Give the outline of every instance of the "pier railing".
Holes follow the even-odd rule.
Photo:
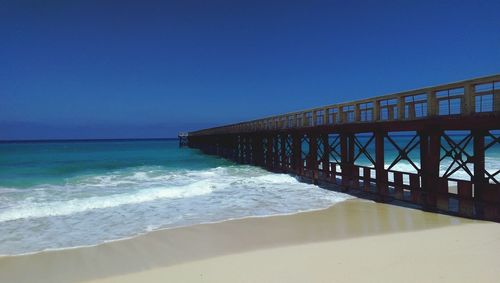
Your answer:
[[[396,200],[415,204],[425,209],[450,213],[463,216],[500,221],[500,163],[497,158],[500,151],[500,75],[480,78],[355,101],[331,105],[224,126],[192,132],[187,136],[189,146],[210,154],[218,155],[240,163],[257,165],[272,171],[293,174],[316,183],[336,184],[342,190],[357,194],[369,194],[382,201]]]
[[[441,117],[441,118],[500,113],[500,75],[485,77],[408,91],[349,102],[330,105],[284,114],[228,125],[190,132],[191,136],[271,130],[302,128],[318,126],[355,123],[399,121],[409,121],[421,119]]]

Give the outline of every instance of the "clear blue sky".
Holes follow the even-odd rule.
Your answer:
[[[56,0],[48,1],[0,0],[0,139],[174,137],[181,130],[189,130],[317,106],[492,74],[500,72],[500,1],[311,1],[192,1]]]

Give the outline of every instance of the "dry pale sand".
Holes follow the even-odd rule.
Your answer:
[[[136,273],[91,281],[97,283],[126,282],[182,282],[500,282],[500,268],[498,264],[500,248],[500,225],[488,223],[472,224],[406,233],[393,234],[288,246],[222,256]]]
[[[498,282],[500,275],[500,224],[469,220],[388,205],[351,199],[325,210],[302,213],[293,215],[243,219],[153,232],[136,238],[108,243],[93,247],[47,252],[30,255],[0,258],[0,282],[78,282],[82,281],[105,282],[441,282]]]

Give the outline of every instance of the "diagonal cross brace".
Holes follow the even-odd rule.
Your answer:
[[[362,145],[359,140],[355,135],[354,138],[354,142],[356,146],[357,146],[359,150],[358,154],[354,157],[353,162],[357,160],[361,155],[362,154],[364,154],[367,159],[375,166],[375,161],[370,154],[366,149],[371,142],[373,141],[375,136],[373,134],[368,141],[363,145]]]
[[[330,145],[330,157],[332,157],[335,161],[337,163],[341,163],[337,157],[338,156],[340,157],[341,155],[337,148],[340,147],[340,141],[339,137],[341,136],[336,136]]]
[[[457,171],[462,169],[471,177],[475,176],[474,175],[467,166],[467,163],[472,163],[473,158],[472,155],[468,154],[466,150],[467,145],[472,141],[472,135],[468,135],[461,140],[461,141],[457,143],[454,141],[447,135],[443,133],[443,137],[450,147],[449,150],[442,145],[441,144],[441,148],[446,152],[440,160],[441,161],[450,156],[453,160],[443,175],[443,177],[449,177]],[[462,154],[467,157],[466,161],[462,160]],[[456,163],[457,167],[452,170],[452,169]]]
[[[406,160],[418,171],[416,172],[420,172],[420,168],[418,168],[414,162],[408,157],[409,153],[417,146],[420,144],[420,141],[414,142],[418,136],[419,135],[416,135],[408,142],[404,148],[399,147],[399,145],[390,137],[388,133],[387,132],[386,137],[389,141],[398,151],[398,155],[388,168],[387,170],[389,170],[402,160]]]

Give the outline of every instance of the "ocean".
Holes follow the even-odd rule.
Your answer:
[[[95,245],[105,242],[133,237],[155,230],[255,216],[260,217],[272,215],[288,214],[325,208],[353,197],[346,194],[322,189],[314,185],[302,183],[291,175],[271,173],[253,166],[236,164],[221,158],[205,155],[194,149],[178,148],[178,140],[125,140],[121,141],[88,141],[20,142],[0,143],[0,255],[16,255],[51,250]],[[486,158],[487,168],[491,173],[500,168],[500,151],[497,146],[489,150]],[[413,167],[403,161],[393,169],[412,172]],[[402,147],[411,140],[411,136],[400,136],[395,139]],[[396,150],[388,145],[386,152],[388,162],[396,156]],[[460,169],[452,177],[468,179],[468,175]],[[369,165],[369,160],[362,155],[356,163]],[[451,161],[443,160],[441,168],[444,172]],[[360,142],[365,142],[370,138],[360,136]],[[367,147],[370,152],[374,150],[373,143]],[[462,137],[452,137],[460,141]]]
[[[275,174],[249,165],[238,165],[223,159],[202,154],[198,150],[179,148],[177,140],[136,140],[131,141],[29,142],[0,144],[0,255],[15,255],[57,249],[95,245],[104,242],[133,237],[154,230],[254,216],[262,216],[293,213],[325,208],[351,197],[345,194],[325,190],[313,185],[298,182],[294,177],[284,174]]]

